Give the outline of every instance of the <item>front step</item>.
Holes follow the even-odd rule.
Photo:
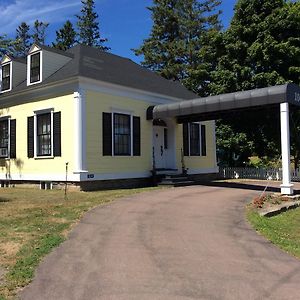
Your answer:
[[[186,176],[180,175],[167,175],[166,177],[162,179],[162,181],[157,185],[162,186],[171,186],[176,187],[183,186],[187,186],[195,184],[195,182],[191,180]]]

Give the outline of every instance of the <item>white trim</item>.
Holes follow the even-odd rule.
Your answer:
[[[112,110],[111,114],[112,116],[112,153],[112,157],[132,157],[133,155],[133,112],[131,111],[123,110],[119,109],[115,109],[111,108]],[[126,115],[130,117],[130,154],[128,155],[115,155],[114,150],[114,115],[117,114],[121,114]]]
[[[212,120],[212,124],[213,124],[212,128],[213,140],[213,152],[214,160],[214,164],[217,168],[217,160],[216,145],[216,124],[215,120]]]
[[[3,93],[10,92],[12,89],[12,81],[13,79],[12,74],[13,76],[12,71],[13,67],[12,65],[12,61],[8,61],[10,62],[7,62],[1,65],[1,89],[0,93],[2,94]],[[3,72],[2,68],[7,65],[10,65],[10,85],[9,89],[5,90],[2,90],[3,82]]]
[[[202,174],[206,174],[217,173],[219,172],[219,167],[213,167],[211,168],[207,168],[193,169],[189,168],[187,173],[190,175]]]
[[[53,120],[54,108],[46,108],[48,109],[44,109],[36,110],[34,112],[34,157],[32,158],[37,159],[50,159],[54,158],[54,143],[53,124]],[[51,147],[51,151],[50,155],[45,155],[45,156],[37,154],[37,116],[39,115],[46,114],[47,114],[50,113],[50,129]]]
[[[74,150],[75,166],[74,168],[76,173],[86,173],[86,116],[86,107],[85,90],[79,90],[73,94],[74,100]]]
[[[42,69],[43,63],[43,52],[44,51],[40,50],[29,54],[27,57],[27,86],[29,86],[37,84],[42,82],[43,78],[43,67]],[[40,53],[40,80],[32,83],[30,81],[30,75],[31,57],[33,55]]]
[[[105,93],[111,95],[140,100],[153,104],[167,104],[171,102],[179,102],[185,99],[173,97],[165,95],[137,89],[116,84],[114,84],[94,79],[79,76],[79,83],[81,87],[90,91]]]

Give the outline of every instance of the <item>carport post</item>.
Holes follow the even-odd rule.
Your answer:
[[[281,132],[281,140],[282,162],[282,183],[280,187],[281,187],[281,194],[290,195],[294,194],[293,193],[293,184],[291,183],[290,166],[290,140],[289,117],[289,104],[286,102],[280,104],[280,110]]]

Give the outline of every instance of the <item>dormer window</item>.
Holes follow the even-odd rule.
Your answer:
[[[41,74],[40,61],[41,61],[40,57],[41,53],[39,51],[38,53],[32,54],[30,57],[30,83],[35,83],[40,81],[41,79]]]
[[[11,90],[11,63],[9,63],[2,66],[2,91],[7,91]]]

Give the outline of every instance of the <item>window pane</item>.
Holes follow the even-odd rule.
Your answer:
[[[40,156],[44,156],[51,155],[51,113],[46,113],[48,114],[43,114],[37,115],[37,155]]]
[[[114,114],[114,155],[130,155],[131,153],[131,138],[130,134],[131,130],[130,125],[130,117],[129,115],[121,114]]]
[[[10,64],[8,64],[2,67],[2,89],[3,91],[6,90],[10,89]]]
[[[3,157],[8,155],[8,142],[9,138],[8,133],[8,120],[2,120],[4,121],[0,121],[0,156]]]
[[[30,60],[30,83],[36,82],[40,80],[40,53],[36,53],[36,54],[31,55]]]

